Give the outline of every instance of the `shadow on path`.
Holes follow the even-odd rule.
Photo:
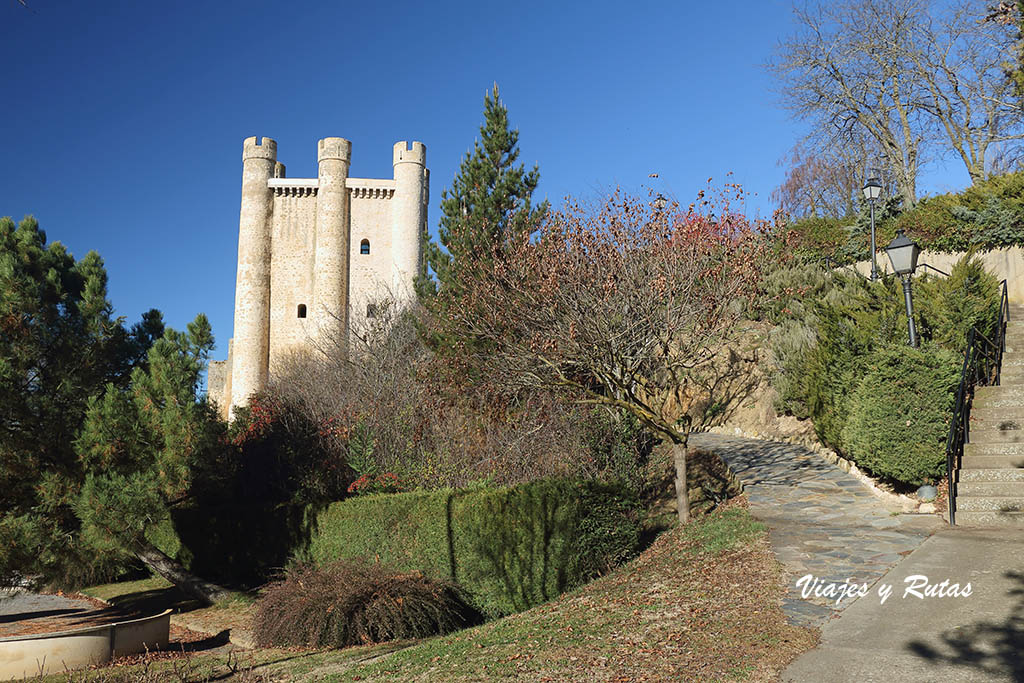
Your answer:
[[[917,639],[906,646],[910,652],[934,665],[946,665],[969,670],[975,674],[990,676],[1010,676],[1012,681],[1024,681],[1024,572],[1011,570],[1004,573],[1004,578],[1014,581],[1015,585],[1006,591],[1006,600],[1013,605],[1009,614],[1001,621],[981,621],[948,630],[940,634],[941,645],[936,646]]]

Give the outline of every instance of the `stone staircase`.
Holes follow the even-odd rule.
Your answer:
[[[1024,306],[1013,304],[1010,308],[1005,351],[1003,356],[1000,387],[976,387],[970,418],[969,442],[965,444],[961,466],[957,473],[956,521],[959,526],[1008,526],[1024,528]]]

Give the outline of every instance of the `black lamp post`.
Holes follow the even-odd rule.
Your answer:
[[[900,276],[902,280],[907,314],[908,318],[909,342],[912,347],[917,347],[918,343],[913,315],[913,308],[911,290],[911,277],[917,266],[918,257],[920,252],[919,246],[904,235],[903,230],[899,230],[896,236],[886,248],[894,272]]]
[[[863,194],[870,204],[871,218],[871,281],[879,279],[876,255],[875,209],[875,204],[881,194],[882,188],[882,184],[880,180],[877,176],[872,176],[867,179],[863,188]]]

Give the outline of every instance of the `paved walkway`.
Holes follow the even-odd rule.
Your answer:
[[[857,600],[841,616],[823,625],[820,646],[803,654],[782,673],[782,681],[797,683],[943,682],[1018,682],[1024,680],[1024,530],[947,528],[938,531],[882,579],[880,585],[893,586],[893,593],[883,604],[876,592]],[[923,599],[906,593],[908,577],[925,576],[931,585],[959,584],[961,595],[930,596],[925,589]],[[967,583],[971,583],[971,595],[962,595]]]
[[[806,448],[795,445],[711,434],[695,434],[690,437],[690,446],[714,451],[722,457],[743,483],[753,516],[769,525],[771,545],[788,574],[789,596],[784,600],[783,609],[793,624],[819,627],[855,601],[848,598],[837,605],[834,598],[815,597],[803,598],[795,581],[808,573],[826,583],[851,581],[873,585],[936,530],[946,526],[936,515],[907,515],[893,513],[859,481]]]

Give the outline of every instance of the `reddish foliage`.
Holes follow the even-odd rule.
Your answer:
[[[438,324],[460,331],[457,336],[482,340],[480,358],[498,378],[517,387],[566,389],[585,402],[600,403],[630,410],[647,426],[675,440],[682,436],[677,419],[715,381],[721,354],[740,329],[744,307],[759,295],[761,278],[772,256],[772,235],[777,227],[765,221],[750,220],[733,207],[745,197],[739,186],[729,183],[721,193],[699,193],[698,201],[685,210],[675,203],[665,206],[616,193],[595,209],[570,202],[564,210],[553,214],[538,234],[514,239],[480,260],[465,288],[464,305],[448,307],[449,317]]]
[[[402,490],[398,477],[393,473],[387,472],[379,475],[364,474],[354,481],[347,489],[348,493],[360,494],[379,493],[396,493]]]

